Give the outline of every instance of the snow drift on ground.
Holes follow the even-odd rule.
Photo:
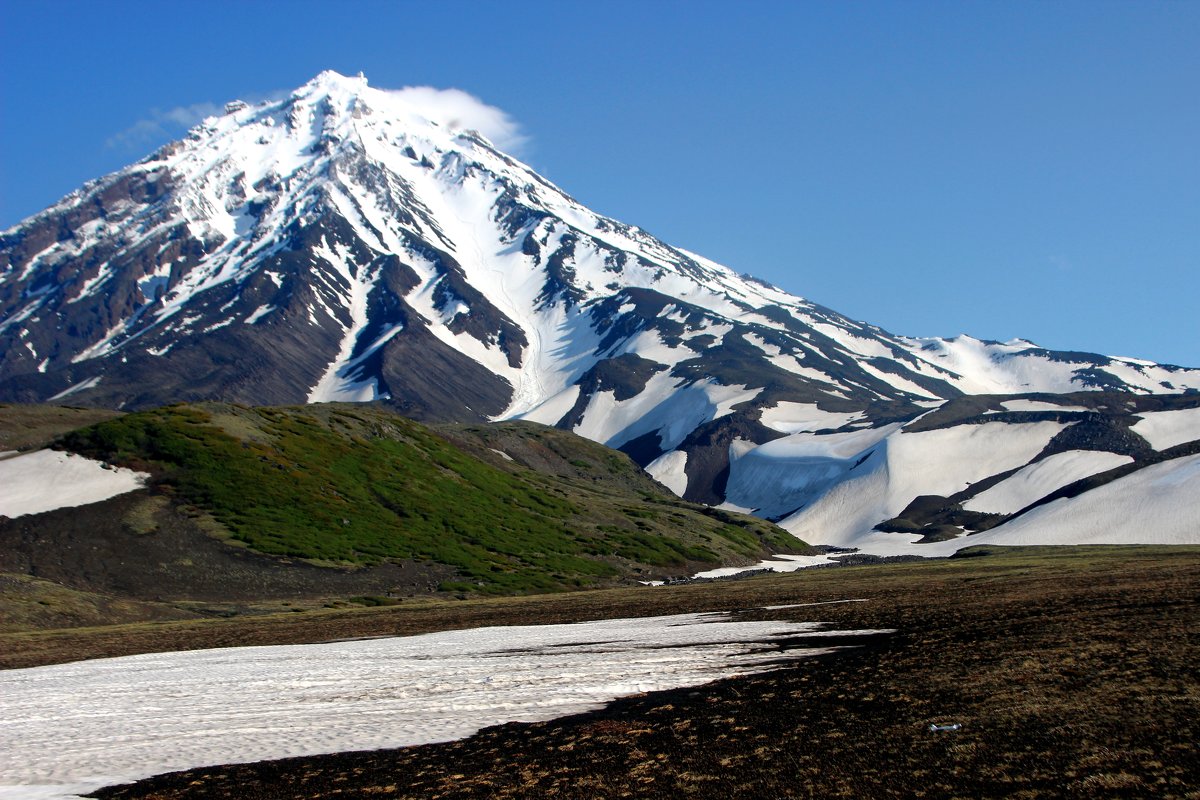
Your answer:
[[[810,567],[835,563],[833,559],[827,555],[805,556],[780,554],[772,558],[747,567],[728,567],[709,570],[694,574],[692,578],[715,578],[726,577],[751,571],[766,570],[777,572],[791,572]]]
[[[914,555],[929,557],[947,557],[965,547],[988,544],[1014,546],[1037,545],[1132,544],[1161,545],[1200,544],[1200,455],[1174,459],[1147,467],[1073,498],[1060,499],[1034,509],[990,530],[945,541],[919,544],[920,535],[866,531],[848,539],[846,543],[864,553],[883,556]]]
[[[1074,450],[1056,454],[1022,468],[1010,477],[963,503],[963,509],[985,513],[1011,514],[1069,484],[1086,477],[1132,462],[1132,457],[1101,451],[1084,451]]]
[[[756,509],[764,516],[790,515],[779,524],[809,543],[849,546],[878,523],[896,516],[919,495],[949,496],[986,477],[1026,465],[1065,425],[1054,422],[1015,424],[998,422],[913,433],[905,432],[897,425],[848,433],[820,435],[801,433],[770,442],[732,459],[726,499],[733,508]]]
[[[419,744],[463,738],[486,726],[507,722],[545,720],[594,708],[622,695],[703,684],[716,679],[770,669],[782,658],[799,658],[825,651],[817,649],[779,650],[771,643],[785,637],[816,635],[821,623],[732,622],[727,614],[691,614],[642,619],[620,619],[573,624],[472,629],[419,636],[309,645],[236,648],[144,655],[0,672],[0,799],[65,798],[104,786],[197,766]],[[849,645],[857,632],[845,631]]]
[[[1177,445],[1200,439],[1200,407],[1195,408],[1141,413],[1142,419],[1131,427],[1133,431],[1147,440],[1155,450],[1164,450]]]
[[[1055,500],[990,531],[969,537],[963,544],[992,543],[1019,545],[1048,544],[1200,544],[1200,454],[1152,465],[1074,498]]]
[[[123,468],[106,467],[100,462],[60,451],[41,450],[0,461],[0,515],[14,517],[98,502],[142,487],[144,480],[148,475]]]

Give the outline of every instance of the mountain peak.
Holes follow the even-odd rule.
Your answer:
[[[911,497],[957,495],[962,465],[994,465],[968,479],[976,483],[1068,451],[1113,447],[1112,456],[1142,457],[1151,447],[1132,429],[1128,401],[1105,393],[1176,394],[1175,399],[1150,398],[1134,410],[1155,414],[1141,430],[1167,448],[1185,444],[1199,405],[1200,371],[1079,352],[1051,352],[1024,340],[905,338],[854,320],[659,240],[642,229],[596,214],[502,150],[519,132],[503,112],[462,91],[419,87],[385,90],[328,70],[286,97],[252,106],[236,102],[146,159],[88,185],[0,236],[0,402],[59,402],[133,409],[179,401],[225,401],[254,405],[380,400],[411,417],[465,422],[518,418],[563,428],[628,453],[654,477],[689,500],[734,506],[825,527],[843,519],[851,534],[903,515]],[[835,478],[887,503],[844,515],[837,492],[819,509],[813,502]],[[893,463],[907,465],[895,475],[932,475],[936,484],[887,483]],[[1090,410],[1118,404],[1127,418],[1101,425]],[[937,462],[945,444],[962,441],[974,448]],[[1061,404],[1045,401],[1044,393],[1073,394]],[[967,419],[953,435],[940,429]]]
[[[1200,373],[1084,354],[1053,354],[1020,341],[906,339],[852,320],[657,239],[642,229],[594,213],[501,149],[519,132],[503,112],[460,90],[415,87],[386,91],[328,69],[284,98],[252,106],[237,102],[143,161],[86,186],[0,237],[0,400],[61,400],[118,406],[212,399],[261,404],[390,398],[414,416],[460,419],[525,416],[652,456],[673,450],[702,426],[716,449],[816,419],[837,419],[870,407],[878,421],[899,419],[959,393],[1090,390],[1177,391],[1200,387]]]
[[[355,76],[347,76],[329,68],[322,71],[304,85],[308,87],[331,86],[343,87],[349,89],[367,86],[368,80],[361,71]]]

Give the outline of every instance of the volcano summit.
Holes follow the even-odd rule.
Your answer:
[[[1084,353],[1050,351],[1028,342],[902,337],[854,320],[657,239],[644,230],[594,213],[473,130],[432,111],[418,92],[372,89],[365,80],[325,71],[284,99],[253,105],[237,102],[137,164],[95,181],[0,236],[0,400],[141,409],[175,401],[213,400],[255,405],[378,400],[415,419],[466,422],[520,418],[560,427],[625,451],[674,492],[694,500],[755,511],[812,540],[849,544],[886,519],[946,531],[996,522],[1095,472],[1159,463],[1165,450],[1137,431],[1175,429],[1171,447],[1200,439],[1195,419],[1200,370]],[[959,517],[908,508],[919,496],[936,495],[963,512],[975,495],[1061,453],[1108,453],[1112,458],[1062,457],[1014,490]],[[1138,413],[1176,414],[1148,424]]]

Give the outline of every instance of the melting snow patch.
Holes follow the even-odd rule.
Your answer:
[[[857,548],[871,554],[894,555],[909,552],[933,555],[936,548],[924,544],[913,551],[904,535],[872,533],[875,524],[898,515],[912,500],[921,495],[950,496],[982,479],[1027,465],[1065,425],[1055,422],[1016,424],[995,422],[913,433],[896,432],[896,426],[853,433],[822,436],[798,434],[766,444],[731,465],[728,498],[739,505],[761,508],[805,504],[799,512],[783,520],[780,525],[807,542]]]
[[[599,391],[591,398],[580,422],[574,429],[575,433],[615,448],[646,433],[658,432],[662,448],[673,449],[694,429],[704,423],[730,413],[734,405],[751,400],[763,390],[758,388],[748,389],[743,386],[726,386],[709,379],[686,384],[684,380],[665,371],[653,376],[640,394],[623,401],[616,401],[614,391]]]
[[[102,463],[73,454],[57,451],[41,450],[0,461],[0,485],[5,488],[0,494],[0,515],[14,517],[98,502],[142,487],[146,474],[122,468],[105,467]]]
[[[1197,408],[1140,413],[1141,420],[1132,426],[1133,431],[1147,440],[1155,450],[1164,450],[1177,445],[1200,439],[1200,407]]]
[[[964,538],[958,546],[980,543],[1021,545],[1040,544],[1200,544],[1200,530],[1195,523],[1200,517],[1200,454],[1166,461],[1145,468],[1073,498],[1056,500],[989,531]]]
[[[1001,405],[1009,412],[1041,412],[1045,411],[1056,412],[1082,412],[1091,410],[1086,407],[1061,405],[1048,402],[1023,399],[1001,401]]]
[[[580,392],[580,385],[572,385],[527,411],[516,415],[515,419],[522,419],[549,425],[553,425],[563,418],[573,407]]]
[[[203,333],[206,334],[230,325],[235,321],[236,317],[229,317],[224,320],[209,326],[203,329]]]
[[[836,429],[862,418],[864,412],[830,412],[821,409],[815,404],[781,401],[776,406],[763,410],[760,422],[767,427],[788,434],[825,429]]]
[[[727,577],[746,572],[765,570],[776,572],[792,572],[801,569],[825,564],[836,563],[829,555],[810,556],[788,555],[778,554],[771,560],[766,560],[752,566],[719,568],[695,574],[692,578],[712,578]]]
[[[387,748],[458,739],[487,726],[508,722],[545,720],[596,708],[623,695],[703,684],[722,678],[770,670],[781,661],[828,652],[820,649],[777,649],[768,645],[784,637],[827,635],[819,623],[729,621],[730,615],[717,613],[599,621],[575,624],[472,629],[408,637],[308,645],[255,647],[144,655],[0,672],[0,751],[7,755],[0,767],[0,797],[64,798],[106,785],[199,766],[365,749]],[[838,631],[849,637],[874,631]]]
[[[1056,454],[1024,467],[1008,478],[963,503],[963,509],[984,513],[1012,514],[1060,488],[1083,478],[1132,462],[1132,457],[1108,452],[1075,450]]]
[[[672,451],[663,454],[645,467],[645,471],[681,498],[687,490],[688,477],[685,470],[687,461],[687,451]]]

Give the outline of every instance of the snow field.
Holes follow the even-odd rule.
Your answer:
[[[897,343],[908,349],[914,356],[935,368],[922,373],[943,378],[968,394],[1018,394],[1028,392],[1064,393],[1091,389],[1074,373],[1086,362],[1061,362],[1052,360],[1039,352],[1040,348],[1031,342],[1017,339],[1004,343],[981,341],[965,334],[950,339],[901,337]],[[1096,356],[1096,362],[1104,371],[1134,389],[1149,393],[1199,388],[1195,370],[1178,371],[1138,359]],[[948,370],[955,375],[939,375],[936,368]]]
[[[987,543],[1021,545],[1044,544],[1200,544],[1200,454],[1154,464],[1074,498],[1057,500],[1033,510],[995,529],[971,536],[963,544]]]
[[[825,429],[836,429],[863,418],[863,412],[831,412],[820,409],[816,404],[782,401],[773,407],[763,410],[760,421],[766,427],[788,434]]]
[[[1061,392],[1079,391],[1085,387],[1075,382],[1074,370],[1076,365],[1051,361],[1037,355],[1021,355],[1036,346],[1020,339],[1005,343],[987,342],[965,335],[950,339],[928,338],[902,340],[913,355],[935,367],[953,372],[953,377],[930,371],[969,394],[1017,394],[1030,391]]]
[[[758,446],[748,442],[733,442],[730,449],[730,473],[726,489],[726,504],[733,507],[758,511],[762,516],[777,517],[814,502],[833,485],[846,478],[858,459],[869,453],[870,449],[900,428],[898,423],[881,428],[822,435],[799,433]]]
[[[58,451],[41,450],[0,460],[0,515],[14,517],[98,502],[128,492],[142,488],[147,474],[123,468],[105,468],[102,463],[73,454]]]
[[[971,498],[962,505],[965,510],[987,513],[1011,514],[1063,487],[1080,479],[1132,462],[1132,457],[1107,452],[1078,450],[1055,454],[1023,468],[1005,480]]]
[[[1136,433],[1146,439],[1155,450],[1164,450],[1177,445],[1200,439],[1200,407],[1195,408],[1142,413],[1141,420],[1133,425],[1131,429]]]
[[[729,413],[735,405],[752,399],[762,392],[760,388],[748,389],[741,386],[725,386],[708,379],[687,384],[685,380],[662,370],[650,378],[642,392],[628,400],[617,401],[613,391],[596,392],[590,399],[581,421],[574,429],[575,433],[615,448],[646,433],[658,431],[663,449],[672,450],[697,426]]]
[[[921,536],[868,530],[844,536],[842,546],[855,547],[864,553],[881,556],[916,555],[927,557],[948,557],[962,548],[978,545],[1058,545],[1125,544],[1163,545],[1200,544],[1200,455],[1174,459],[1147,467],[1074,498],[1057,500],[1034,509],[1002,525],[987,531],[940,542],[917,544]],[[849,514],[854,512],[852,501],[842,497]],[[782,527],[792,529],[786,521]]]
[[[198,766],[448,741],[503,722],[545,720],[594,708],[622,695],[705,684],[717,679],[769,669],[781,659],[801,658],[827,651],[801,648],[779,651],[769,643],[784,638],[831,634],[816,623],[730,621],[727,613],[597,621],[576,624],[473,629],[415,636],[311,645],[236,648],[133,656],[0,672],[0,754],[0,799],[66,798],[107,785]],[[849,645],[860,631],[840,631]]]
[[[1026,465],[1065,425],[1053,421],[1025,424],[988,423],[915,433],[894,432],[868,451],[812,463],[826,469],[825,485],[830,487],[811,503],[781,522],[781,526],[809,543],[856,547],[878,522],[895,517],[919,495],[951,495],[984,478]],[[730,485],[734,483],[735,466],[731,468]]]

